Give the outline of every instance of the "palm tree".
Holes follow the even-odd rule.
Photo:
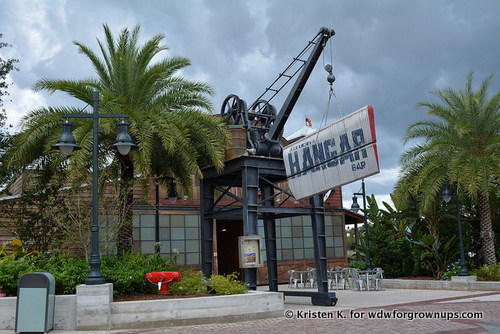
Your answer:
[[[91,104],[93,91],[100,91],[100,113],[126,113],[130,124],[129,132],[139,149],[124,156],[108,150],[119,130],[110,119],[101,119],[99,131],[101,168],[110,173],[115,170],[120,180],[120,201],[122,222],[118,238],[118,254],[131,250],[132,242],[132,210],[134,175],[139,174],[144,181],[150,178],[174,177],[179,185],[188,192],[192,189],[192,174],[201,177],[200,163],[205,160],[222,169],[227,133],[221,120],[211,115],[213,108],[208,96],[213,95],[213,89],[206,83],[189,81],[178,75],[178,71],[191,64],[188,59],[181,57],[167,57],[153,63],[153,58],[168,48],[160,43],[165,37],[160,34],[147,41],[141,47],[137,45],[140,27],[135,27],[131,32],[127,29],[122,30],[118,39],[114,38],[108,26],[104,24],[105,42],[98,41],[102,59],[88,47],[77,42],[78,51],[90,59],[98,77],[81,80],[62,80],[42,79],[35,84],[34,90],[61,91],[87,104]],[[49,107],[31,111],[22,119],[22,128],[8,157],[9,164],[22,167],[37,165],[44,170],[51,170],[66,163],[74,180],[88,174],[92,153],[92,121],[88,119],[75,119],[74,135],[82,150],[76,151],[68,162],[64,163],[61,156],[51,153],[50,149],[61,132],[60,123],[64,114],[79,112],[77,107]]]
[[[481,238],[485,264],[495,264],[496,260],[491,217],[490,197],[500,179],[500,92],[488,97],[488,87],[493,77],[491,76],[484,80],[478,90],[474,91],[472,86],[473,72],[467,74],[465,89],[454,90],[450,88],[443,90],[433,90],[432,93],[440,99],[440,103],[423,102],[418,105],[427,108],[428,114],[439,119],[418,121],[410,125],[404,139],[405,144],[414,139],[424,139],[423,143],[417,144],[405,152],[401,158],[402,169],[401,176],[396,187],[397,192],[409,191],[420,199],[424,211],[430,209],[435,201],[439,199],[445,181],[457,182],[459,191],[476,200],[479,213]]]

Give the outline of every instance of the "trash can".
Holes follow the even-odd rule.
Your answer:
[[[19,280],[17,294],[16,322],[15,333],[24,332],[49,332],[53,327],[55,295],[55,279],[52,274],[45,272],[24,274]]]

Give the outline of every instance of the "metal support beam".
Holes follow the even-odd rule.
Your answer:
[[[211,207],[214,201],[214,186],[206,181],[201,180],[200,185],[200,191],[201,195],[200,208],[201,213],[200,217],[201,221],[201,242],[202,264],[202,273],[208,278],[212,275],[213,261],[213,220],[208,213],[209,208]]]
[[[243,222],[244,236],[254,236],[258,235],[257,223],[258,219],[258,195],[259,187],[258,183],[259,177],[259,168],[247,166],[242,169],[243,214],[242,216]],[[245,280],[250,290],[256,290],[257,286],[257,268],[245,268]]]
[[[334,293],[328,293],[327,263],[326,248],[326,234],[324,216],[323,194],[313,195],[309,200],[313,211],[311,215],[313,237],[315,254],[316,270],[318,290],[319,295],[311,297],[313,305],[331,305],[338,300],[336,299]]]
[[[277,261],[276,238],[275,219],[274,215],[266,214],[264,217],[264,227],[265,235],[266,253],[266,257],[268,273],[268,282],[270,291],[278,291],[278,282]],[[272,197],[274,189],[271,185],[267,184],[261,184],[261,189],[263,197],[268,199],[263,203],[264,207],[274,207],[274,197]]]
[[[324,208],[322,202],[323,195],[319,194],[310,198],[310,202],[313,210],[311,216],[313,237],[315,254],[316,270],[318,285],[318,292],[328,292],[327,268],[326,245],[326,235],[324,217]]]

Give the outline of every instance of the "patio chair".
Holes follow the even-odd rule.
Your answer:
[[[308,268],[307,271],[306,284],[306,288],[308,283],[310,288],[314,288],[316,285],[316,279],[317,281],[316,274],[316,269],[314,268]]]
[[[335,275],[333,267],[329,268],[328,267],[327,273],[328,285],[328,289],[332,289],[334,288],[335,280]]]
[[[329,269],[328,274],[328,284],[330,289],[334,288],[338,290],[341,285],[344,290],[345,286],[345,281],[343,269],[341,267],[337,267],[334,269],[333,267]]]
[[[295,271],[294,270],[290,270],[288,271],[289,277],[289,285],[290,289],[292,287],[297,288],[299,279],[295,273]]]
[[[344,268],[340,270],[342,271],[342,272],[339,277],[339,286],[341,285],[344,290],[346,289],[346,286],[350,288],[352,285],[351,281],[353,280],[352,277],[351,268]]]
[[[347,285],[351,290],[354,283],[354,279],[352,276],[352,268],[344,268],[344,277],[345,285]]]
[[[358,289],[356,290],[362,291],[363,289],[363,285],[367,283],[366,280],[359,275],[359,269],[353,268],[351,270],[353,280],[352,289],[353,290]]]
[[[378,267],[373,269],[373,274],[369,276],[369,283],[376,291],[380,290],[384,290],[382,282],[383,282],[383,272],[382,268]]]

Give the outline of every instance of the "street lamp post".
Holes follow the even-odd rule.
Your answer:
[[[93,118],[93,182],[92,199],[93,205],[91,234],[92,232],[91,243],[90,272],[84,284],[90,285],[105,284],[105,279],[100,271],[101,261],[99,251],[99,235],[98,212],[98,124],[99,118],[123,118],[119,124],[120,132],[113,147],[117,149],[120,154],[125,155],[129,153],[131,148],[135,147],[128,132],[128,123],[123,119],[129,117],[125,114],[99,113],[99,91],[93,91],[93,113],[89,113],[67,114],[63,116],[67,120],[63,122],[63,132],[54,148],[59,149],[64,156],[69,156],[73,151],[80,149],[71,133],[72,124],[68,118]]]
[[[456,207],[458,227],[459,237],[460,262],[460,270],[457,276],[471,276],[467,269],[467,266],[465,261],[463,241],[461,223],[460,205],[458,195],[458,191],[457,182],[454,182],[454,188],[452,192],[450,189],[449,184],[450,183],[446,182],[442,195],[443,200],[448,204],[454,196],[456,203]]]
[[[365,184],[363,179],[362,182],[362,192],[360,193],[354,193],[352,207],[351,205],[351,210],[355,212],[357,212],[360,208],[359,204],[357,202],[357,198],[356,196],[358,195],[363,197],[363,202],[364,222],[365,231],[366,243],[366,251],[367,261],[366,266],[367,264],[367,270],[372,270],[371,265],[370,253],[369,242],[368,230],[367,221],[366,205],[366,201]]]

